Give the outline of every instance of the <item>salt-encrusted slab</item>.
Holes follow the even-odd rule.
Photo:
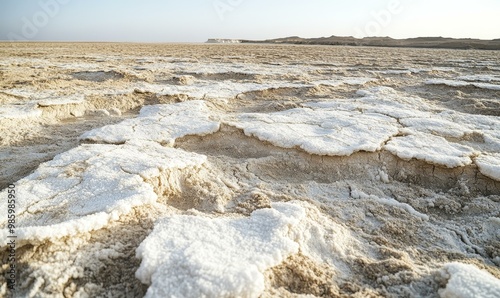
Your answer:
[[[136,118],[126,120],[118,124],[106,126],[83,134],[80,139],[88,141],[120,144],[130,140],[142,140],[153,141],[166,144],[175,142],[175,139],[188,135],[207,135],[218,131],[220,126],[219,122],[210,119],[211,113],[204,101],[190,101],[177,104],[145,106],[141,110],[140,115]]]
[[[203,164],[206,160],[205,156],[176,149],[163,147],[154,142],[133,142],[122,145],[83,145],[57,156],[53,160],[40,165],[34,173],[15,183],[16,197],[16,225],[15,233],[19,240],[41,240],[49,238],[57,238],[100,229],[120,216],[129,212],[134,207],[155,202],[157,198],[152,186],[144,181],[174,170],[188,170]],[[0,234],[4,240],[9,234],[7,228],[7,217],[3,217],[0,223],[1,227]],[[7,211],[7,200],[0,200],[0,207]],[[0,195],[7,197],[7,188]]]
[[[314,110],[307,108],[299,108],[281,112],[266,114],[243,114],[237,117],[237,121],[228,122],[229,124],[241,129],[249,136],[254,136],[261,140],[269,142],[277,146],[287,148],[298,147],[312,154],[338,156],[347,156],[359,151],[374,152],[381,149],[384,143],[399,132],[396,119],[379,114],[367,113],[361,113],[356,111]]]
[[[291,203],[274,203],[271,209],[261,209],[253,212],[249,218],[211,218],[203,216],[177,215],[165,218],[157,223],[153,231],[141,244],[137,250],[137,257],[143,260],[135,275],[144,283],[151,284],[145,297],[259,297],[265,289],[264,271],[279,264],[291,254],[298,252],[299,245],[287,236],[289,229],[299,223],[307,214],[301,206]]]

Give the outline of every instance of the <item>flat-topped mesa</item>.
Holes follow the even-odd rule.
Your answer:
[[[241,40],[233,39],[208,39],[206,43],[241,43]]]

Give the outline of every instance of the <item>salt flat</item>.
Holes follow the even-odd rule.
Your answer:
[[[4,43],[0,45],[0,197],[6,198],[8,184],[16,185],[18,292],[21,297],[446,297],[499,297],[500,289],[500,51],[471,51],[317,46],[223,45]],[[2,258],[7,259],[7,217],[1,218]],[[5,275],[9,267],[2,265],[0,295],[7,295]],[[7,200],[1,199],[0,208],[7,214]]]

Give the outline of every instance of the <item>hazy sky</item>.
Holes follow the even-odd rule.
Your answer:
[[[488,39],[500,38],[500,0],[353,0],[349,1],[339,0],[144,0],[0,0],[0,40],[16,39],[39,40],[106,41],[157,42],[202,42],[209,38],[265,39],[297,35],[302,37],[341,36],[389,36],[397,38],[425,36],[464,37]]]

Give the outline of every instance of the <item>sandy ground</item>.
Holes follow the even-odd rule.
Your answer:
[[[218,131],[204,136],[190,135],[178,138],[168,146],[207,156],[207,163],[181,180],[179,189],[169,192],[161,181],[149,180],[158,196],[158,204],[137,206],[103,228],[65,237],[29,242],[17,250],[18,278],[17,297],[143,297],[149,288],[134,276],[141,263],[135,251],[151,232],[157,220],[165,216],[193,214],[212,218],[247,217],[254,211],[278,202],[302,202],[307,210],[311,239],[278,265],[264,271],[265,289],[261,297],[438,297],[449,280],[440,269],[451,261],[472,264],[500,279],[500,182],[480,172],[476,164],[452,168],[416,158],[403,159],[384,149],[373,152],[360,151],[346,156],[329,156],[309,153],[298,146],[287,148],[259,139],[223,121]],[[453,112],[468,115],[500,116],[500,89],[425,83],[433,78],[454,80],[461,76],[486,76],[493,86],[500,75],[500,52],[307,46],[235,45],[193,45],[0,43],[0,106],[18,108],[34,104],[41,114],[16,118],[0,117],[0,190],[32,173],[42,163],[87,141],[79,140],[79,136],[93,129],[135,118],[143,106],[203,100],[218,119],[249,113],[267,114],[292,109],[316,102],[343,102],[361,98],[359,91],[381,86],[388,87],[405,96],[417,97],[435,113]],[[487,144],[480,135],[470,134],[467,139],[446,138],[450,142],[467,145],[491,155],[499,153],[498,148]],[[248,89],[232,94],[209,84],[229,84],[262,85],[268,82],[277,82],[276,87]],[[310,84],[316,81],[347,78],[369,78],[373,80],[349,84]],[[45,104],[38,100],[80,96],[82,100]],[[157,86],[179,86],[180,91],[162,92]],[[3,273],[1,293],[8,295]],[[391,198],[390,204],[379,198]]]

